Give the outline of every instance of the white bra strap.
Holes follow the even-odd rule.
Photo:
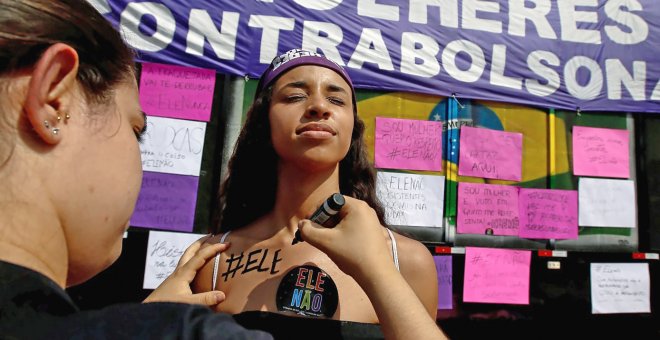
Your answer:
[[[212,290],[216,290],[217,278],[218,271],[219,265],[220,253],[219,253],[215,256],[214,261],[214,263],[212,279]],[[225,243],[226,238],[227,238],[230,233],[230,231],[227,232],[221,236],[219,243]]]
[[[394,263],[398,271],[400,271],[399,264],[398,256],[397,247],[396,241],[393,234],[390,230],[386,228],[386,230],[388,233],[391,241],[392,253],[394,261]]]

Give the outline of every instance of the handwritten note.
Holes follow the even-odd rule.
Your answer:
[[[524,238],[547,239],[578,239],[578,196],[577,191],[569,190],[533,189],[520,189],[519,197],[520,211],[520,232],[519,236]]]
[[[150,231],[148,241],[143,286],[144,289],[155,289],[175,270],[181,256],[189,245],[204,236],[200,234],[178,233],[154,231]]]
[[[648,263],[591,263],[591,291],[592,313],[596,314],[613,313],[650,313],[650,285],[649,268]]]
[[[187,67],[171,65],[150,63],[143,63],[140,82],[140,92],[139,96],[141,105],[144,112],[151,116],[156,116],[203,121],[209,121],[211,112],[216,75],[214,70]]]
[[[636,203],[634,182],[630,180],[618,180],[586,178],[580,178],[579,183],[579,226],[619,227],[634,228],[636,225]]]
[[[496,179],[520,181],[522,177],[522,149],[523,137],[521,133],[506,132],[502,131],[464,126],[460,130],[459,175]]]
[[[594,128],[578,126],[573,126],[573,170],[575,175],[588,176],[606,177],[629,178],[629,132],[626,130],[616,129]]]
[[[452,274],[452,256],[433,256],[437,272],[438,286],[438,310],[445,309],[453,309],[452,298],[453,277]]]
[[[518,188],[513,186],[481,184],[460,182],[458,190],[458,202],[457,223],[458,233],[479,234],[507,235],[518,235],[519,231],[519,223]]]
[[[463,301],[468,302],[498,303],[515,304],[529,304],[529,287],[531,252],[524,250],[495,249],[487,248],[466,247],[465,263],[464,290]]]
[[[409,120],[377,117],[375,131],[375,168],[381,168],[417,170],[442,171],[442,123],[438,121]]]
[[[401,225],[435,227],[442,226],[444,202],[444,176],[420,175],[404,173],[378,172],[377,177],[377,196],[385,207],[386,221],[393,225]]]
[[[135,210],[130,222],[132,226],[179,231],[192,231],[194,219],[197,195],[198,177],[163,174],[158,173],[144,172],[141,191],[139,195]]]
[[[206,123],[158,117],[147,117],[147,131],[140,146],[142,159],[142,167],[144,171],[149,171],[184,175],[199,176],[203,151]]]

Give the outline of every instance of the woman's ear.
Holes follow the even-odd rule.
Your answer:
[[[64,123],[68,117],[68,112],[59,112],[64,108],[70,108],[75,100],[76,80],[79,64],[79,58],[77,52],[71,46],[61,43],[57,43],[46,49],[33,67],[24,104],[24,111],[33,129],[42,140],[49,144],[56,144],[62,139]]]

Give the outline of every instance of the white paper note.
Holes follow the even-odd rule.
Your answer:
[[[154,289],[160,285],[175,269],[181,256],[188,246],[205,235],[200,234],[180,233],[154,231],[150,231],[147,248],[143,287],[145,289]]]
[[[619,227],[636,228],[636,211],[634,182],[631,180],[620,180],[585,178],[580,178],[579,183],[579,226],[586,226],[613,227]]]
[[[442,226],[444,202],[444,187],[445,177],[441,176],[386,172],[377,172],[377,193],[378,197],[385,207],[387,224],[396,225],[436,227]]]
[[[173,174],[199,176],[204,142],[206,123],[201,122],[149,116],[147,120],[147,129],[144,139],[140,145],[142,160],[142,167],[144,171],[148,171]]]
[[[650,313],[650,283],[648,263],[591,263],[591,289],[592,313],[596,314],[613,313]]]

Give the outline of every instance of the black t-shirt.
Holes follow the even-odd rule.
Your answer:
[[[271,339],[271,335],[258,331],[250,331],[237,324],[231,316],[224,314],[218,314],[203,306],[172,303],[121,304],[94,311],[80,311],[64,290],[47,277],[23,267],[0,261],[0,338],[9,339],[160,339]]]

